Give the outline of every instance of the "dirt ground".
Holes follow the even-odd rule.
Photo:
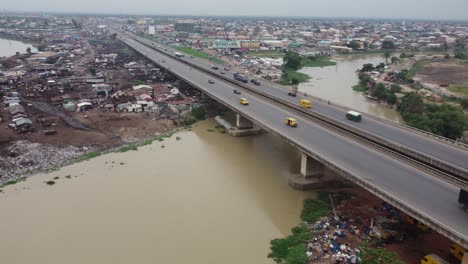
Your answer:
[[[425,65],[417,75],[415,79],[420,79],[424,82],[437,84],[460,85],[468,85],[468,65],[464,65],[454,60],[446,62],[433,62]]]

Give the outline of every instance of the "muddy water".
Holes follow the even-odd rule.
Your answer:
[[[30,47],[32,52],[36,52],[37,50],[36,48],[32,46],[32,44],[25,43],[13,40],[1,39],[0,37],[0,57],[6,56],[4,57],[15,55],[17,51],[18,52],[22,53],[26,53],[27,48]]]
[[[269,250],[269,240],[286,235],[298,221],[303,199],[314,194],[295,191],[288,187],[286,178],[299,170],[299,154],[289,145],[270,135],[242,138],[233,138],[225,134],[206,131],[216,125],[213,121],[206,121],[199,124],[191,131],[182,132],[162,142],[157,142],[134,151],[104,155],[88,161],[66,167],[57,172],[35,176],[22,183],[6,187],[0,197],[0,249],[2,263],[97,263],[101,264],[132,263],[236,263],[274,263],[265,257]],[[60,177],[53,186],[46,185],[44,181],[51,180],[56,176]]]
[[[380,104],[368,99],[360,93],[352,90],[352,87],[358,83],[358,78],[355,71],[361,68],[363,64],[370,63],[376,65],[385,61],[384,57],[380,54],[373,55],[357,55],[339,56],[334,58],[337,62],[337,66],[305,68],[300,71],[307,74],[313,78],[306,83],[300,84],[299,90],[336,103],[349,107],[358,111],[367,113],[396,122],[401,122],[401,117],[398,112],[382,104]]]

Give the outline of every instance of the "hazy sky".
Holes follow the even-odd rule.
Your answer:
[[[322,17],[357,17],[380,18],[403,18],[447,20],[455,19],[460,20],[468,20],[468,0],[279,0],[236,0],[232,1],[220,0],[2,0],[1,9],[9,11],[36,11],[71,12],[118,13],[172,14],[189,15],[217,15],[268,16],[299,16]]]

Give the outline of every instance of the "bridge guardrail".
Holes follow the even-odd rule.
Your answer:
[[[310,116],[336,126],[342,129],[350,132],[356,135],[363,136],[372,141],[412,158],[455,176],[455,177],[445,179],[463,189],[468,189],[468,172],[462,168],[445,162],[417,151],[405,147],[397,143],[377,136],[365,131],[330,118],[326,116],[312,111],[308,111],[298,105],[281,98],[275,97],[262,91],[253,88],[240,82],[223,75],[217,73],[193,63],[174,56],[168,52],[166,52],[142,41],[137,40],[137,41],[170,57],[175,60],[179,61],[190,66],[233,84],[237,85],[251,92],[255,93],[289,107],[308,116]]]

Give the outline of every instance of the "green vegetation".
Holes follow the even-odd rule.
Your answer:
[[[54,185],[55,183],[55,181],[49,180],[51,181],[46,181],[46,184],[49,185]]]
[[[449,91],[460,94],[467,96],[468,94],[468,85],[464,85],[466,86],[450,86],[448,89]]]
[[[61,178],[58,176],[54,177],[53,179],[57,180]]]
[[[355,85],[351,88],[355,91],[360,92],[364,92],[366,91],[361,85],[357,84],[358,85]]]
[[[323,67],[336,65],[336,62],[332,61],[327,57],[316,57],[312,56],[306,57],[302,57],[298,54],[293,52],[286,52],[284,56],[285,65],[284,66],[282,79],[280,84],[285,85],[292,85],[304,82],[312,78],[306,74],[296,72],[300,69],[304,67]]]
[[[428,63],[429,62],[425,60],[421,60],[414,64],[411,69],[407,71],[406,78],[409,79],[413,79],[416,74],[422,69],[424,65]]]
[[[336,62],[331,60],[327,57],[320,56],[322,57],[308,57],[302,60],[301,62],[301,66],[304,67],[320,67],[335,66],[336,64]]]
[[[7,187],[5,186],[12,185],[18,183],[22,181],[24,181],[27,179],[24,177],[20,178],[17,178],[19,179],[13,180],[7,181],[7,182],[1,185],[0,184],[0,188]]]
[[[283,70],[283,74],[282,79],[280,82],[280,84],[284,85],[288,85],[300,83],[308,81],[308,80],[312,78],[306,74],[301,73],[294,70],[292,69],[286,68]]]
[[[465,128],[468,124],[468,120],[464,115],[462,110],[453,106],[446,104],[440,105],[424,104],[422,96],[415,93],[408,93],[402,98],[401,103],[398,109],[406,123],[411,126],[439,135],[452,139],[456,139],[462,136]]]
[[[224,61],[218,58],[212,56],[202,51],[195,50],[189,47],[187,47],[173,46],[173,48],[179,51],[190,55],[196,57],[209,60],[210,61],[214,63],[224,65],[225,63]]]
[[[270,249],[271,251],[268,257],[273,258],[275,262],[279,263],[294,264],[305,264],[309,261],[306,255],[306,242],[312,238],[313,232],[308,229],[306,225],[300,225],[292,229],[292,234],[284,238],[278,239],[274,239],[270,241]],[[304,207],[301,214],[301,218],[303,221],[311,223],[316,221],[321,217],[326,215],[332,211],[328,196],[328,192],[321,192],[318,199],[308,199],[304,201]]]
[[[134,80],[134,86],[143,85],[144,83],[144,81],[140,80]]]
[[[99,152],[90,152],[88,153],[83,155],[75,159],[76,162],[80,162],[85,161],[99,156],[102,154]]]
[[[185,126],[189,126],[197,122],[197,119],[193,117],[188,117],[184,119],[180,122]]]
[[[454,57],[458,59],[464,60],[468,59],[468,51],[462,48],[458,48],[454,50]]]
[[[136,151],[138,150],[138,146],[135,144],[129,144],[131,145],[124,146],[118,149],[119,152]]]
[[[292,234],[284,238],[278,239],[273,239],[270,243],[270,247],[271,253],[267,256],[273,259],[277,263],[286,263],[303,264],[307,263],[307,256],[305,259],[297,257],[306,256],[305,252],[306,252],[305,244],[312,236],[312,234],[305,225],[301,225],[292,229]],[[295,260],[295,262],[288,262],[288,260]],[[297,262],[296,260],[301,260],[301,262]]]
[[[213,129],[207,129],[208,132],[215,132],[215,130]]]
[[[96,76],[96,69],[93,67],[91,67],[88,69],[90,73],[94,76]]]
[[[198,105],[194,105],[193,107],[192,105],[192,114],[196,119],[200,120],[204,120],[205,118],[206,113],[203,107]]]
[[[321,217],[326,215],[331,212],[332,208],[328,198],[328,195],[327,195],[321,199],[316,200],[308,199],[304,201],[304,206],[303,210],[301,214],[301,219],[306,222],[311,223],[315,222],[316,221]]]
[[[65,178],[70,179],[72,178],[71,175],[66,175]]]
[[[399,255],[395,252],[391,252],[383,248],[370,248],[367,243],[362,243],[360,246],[361,252],[358,256],[362,259],[362,263],[367,264],[404,264],[404,262],[403,261],[399,259]]]
[[[393,41],[389,40],[384,40],[382,43],[381,49],[382,48],[384,50],[393,50],[395,49],[395,45],[394,45]]]

